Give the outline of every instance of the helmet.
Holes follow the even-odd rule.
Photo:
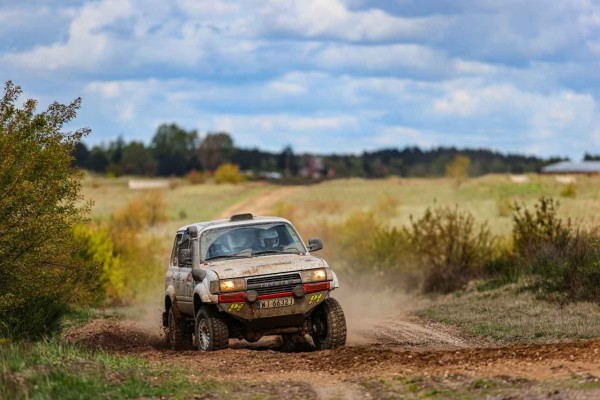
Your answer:
[[[273,229],[266,229],[268,230],[264,230],[259,233],[259,237],[261,245],[266,248],[273,248],[279,245],[279,237],[277,231]]]

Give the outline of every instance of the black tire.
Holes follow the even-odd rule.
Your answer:
[[[226,349],[229,345],[229,332],[226,319],[217,312],[206,307],[201,307],[196,316],[195,325],[196,345],[200,351],[212,351]]]
[[[293,334],[282,334],[282,344],[280,350],[284,352],[292,352],[301,350],[302,348],[307,345],[307,341],[304,336],[297,333]]]
[[[312,318],[312,331],[311,335],[315,345],[318,350],[334,349],[345,345],[347,332],[345,316],[341,306],[334,298],[327,298],[314,312]]]
[[[192,342],[193,336],[188,324],[180,318],[177,318],[173,310],[172,306],[168,313],[168,324],[165,330],[167,343],[172,350],[184,350],[192,348]]]

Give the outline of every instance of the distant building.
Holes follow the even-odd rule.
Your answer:
[[[577,162],[563,161],[557,163],[546,166],[541,169],[541,173],[546,174],[573,174],[596,175],[600,175],[600,161],[585,161]]]

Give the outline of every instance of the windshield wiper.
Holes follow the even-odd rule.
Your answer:
[[[232,258],[247,258],[251,256],[252,255],[248,254],[241,255],[242,253],[238,254],[230,255],[225,255],[215,256],[207,259],[204,261],[210,261],[219,259]]]
[[[282,251],[274,250],[266,250],[252,253],[253,256],[257,255],[270,254],[299,254],[299,251],[296,249],[289,249],[285,250],[280,250]]]

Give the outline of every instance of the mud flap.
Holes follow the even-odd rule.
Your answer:
[[[168,312],[166,311],[165,310],[162,314],[162,323],[163,327],[168,327]]]

